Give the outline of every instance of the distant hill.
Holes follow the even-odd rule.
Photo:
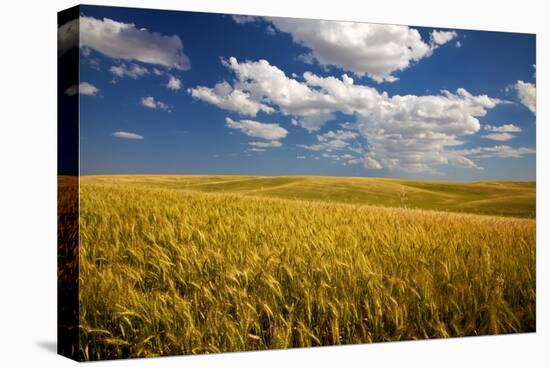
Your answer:
[[[532,218],[536,217],[536,182],[477,182],[473,183],[400,179],[315,176],[234,176],[200,175],[107,175],[105,176],[86,176],[81,178],[83,183],[122,184],[205,192],[232,193],[250,196],[270,197],[288,199],[331,202],[392,207],[429,209],[434,210]]]

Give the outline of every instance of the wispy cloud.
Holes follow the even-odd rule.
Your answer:
[[[146,67],[138,65],[134,63],[128,64],[122,63],[118,65],[114,65],[110,67],[109,71],[117,77],[121,78],[126,76],[133,79],[137,79],[146,75],[150,73]]]
[[[491,132],[498,132],[502,133],[503,132],[512,133],[516,133],[523,132],[521,128],[514,124],[505,124],[498,126],[490,125],[488,124],[484,126],[484,129]]]
[[[259,19],[261,19],[259,17],[247,15],[232,15],[232,19],[237,23],[240,24],[244,24],[254,22]]]
[[[504,124],[499,126],[487,125],[484,126],[484,130],[488,131],[489,133],[482,136],[483,138],[496,141],[508,141],[516,137],[516,133],[522,132],[522,129],[514,124]]]
[[[531,155],[537,153],[534,149],[525,147],[521,147],[517,148],[506,145],[497,145],[499,146],[487,147],[481,147],[463,150],[459,153],[476,159],[493,158],[520,158],[526,155]]]
[[[484,135],[482,135],[483,138],[496,141],[508,141],[516,137],[512,134],[511,133],[505,132],[498,133],[494,132],[496,133],[491,133]]]
[[[258,148],[266,148],[281,147],[282,145],[281,141],[273,140],[271,141],[264,142],[260,141],[249,142],[249,145]]]
[[[260,138],[268,140],[278,140],[286,137],[288,133],[286,129],[275,123],[263,123],[251,120],[245,120],[235,121],[230,118],[226,118],[225,123],[227,127],[233,129],[237,129],[247,135],[251,137]]]
[[[112,133],[112,136],[123,139],[138,140],[142,140],[143,138],[143,136],[135,133],[123,131],[117,131]]]

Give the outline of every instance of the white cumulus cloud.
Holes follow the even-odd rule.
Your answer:
[[[378,163],[368,160],[370,168],[436,173],[438,166],[450,164],[473,168],[479,167],[474,161],[454,149],[464,143],[464,138],[480,131],[479,118],[485,116],[487,111],[506,101],[484,95],[473,95],[463,88],[459,88],[454,92],[443,90],[439,94],[423,95],[391,95],[366,85],[356,84],[352,78],[345,74],[340,78],[319,76],[309,72],[304,73],[300,79],[288,77],[283,71],[265,60],[240,62],[232,57],[222,62],[236,75],[233,83],[224,82],[217,84],[214,88],[198,87],[190,91],[212,91],[217,88],[223,91],[201,99],[225,109],[253,116],[262,107],[291,117],[292,124],[301,126],[311,132],[317,131],[338,114],[348,115],[355,118],[355,123],[346,125],[356,130],[338,130],[319,135],[316,144],[298,146],[308,150],[329,152],[347,150],[367,156]],[[246,111],[228,103],[228,96],[236,92],[246,97],[246,102],[255,107]],[[357,145],[357,140],[352,140],[360,136],[368,143],[363,147]]]
[[[134,23],[125,23],[107,18],[100,19],[84,16],[80,16],[80,47],[87,47],[95,50],[111,58],[129,61],[137,61],[150,64],[160,65],[169,68],[175,68],[181,70],[188,70],[190,66],[189,58],[183,53],[183,44],[178,35],[167,36],[144,28],[138,28]]]
[[[521,103],[525,106],[532,112],[536,114],[536,87],[534,84],[522,81],[523,80],[518,80],[514,86],[517,92],[517,95]]]
[[[382,165],[375,159],[369,156],[365,156],[367,157],[364,157],[363,162],[364,167],[368,169],[375,169],[377,170],[382,169]]]
[[[99,91],[99,89],[93,85],[87,82],[82,82],[78,85],[74,85],[68,88],[65,92],[66,95],[71,96],[78,94],[91,96],[95,96]]]
[[[407,26],[316,20],[281,18],[266,18],[280,31],[290,34],[295,42],[309,49],[310,53],[303,56],[304,60],[317,60],[322,66],[332,65],[359,75],[367,75],[377,82],[392,82],[399,79],[392,74],[398,71],[404,70],[420,60],[431,55],[434,49],[433,42],[438,46],[444,44],[456,36],[456,32],[444,31],[434,31],[431,37],[432,45],[425,42],[417,30]]]
[[[145,107],[152,109],[157,109],[168,110],[169,108],[166,104],[162,102],[157,100],[152,96],[146,96],[148,97],[143,97],[140,102]]]
[[[359,133],[347,130],[339,130],[335,131],[329,131],[323,134],[317,136],[318,144],[306,145],[300,144],[296,146],[309,150],[314,151],[325,151],[330,152],[342,150],[350,147],[351,145],[350,140],[356,139],[359,135]]]
[[[234,89],[226,82],[216,84],[213,88],[201,86],[194,88],[190,88],[187,90],[194,99],[201,100],[217,106],[226,110],[236,112],[242,115],[256,116],[259,111],[270,113],[275,110],[260,101],[251,99],[249,93],[240,90]]]
[[[78,37],[79,23],[78,19],[74,19],[62,25],[58,29],[58,56],[62,55],[66,52],[73,47],[78,47]]]
[[[176,77],[170,74],[168,82],[166,85],[167,88],[176,91],[180,89],[181,89],[181,80]]]
[[[458,36],[457,32],[453,31],[443,31],[433,30],[430,35],[432,43],[438,46],[442,45],[452,40]]]

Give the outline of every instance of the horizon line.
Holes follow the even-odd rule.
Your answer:
[[[421,178],[394,177],[372,176],[358,176],[336,175],[317,175],[313,174],[273,175],[231,174],[224,174],[210,173],[206,174],[194,173],[95,173],[93,174],[79,174],[78,177],[109,176],[220,176],[243,177],[310,177],[339,178],[366,179],[391,180],[402,180],[442,182],[452,182],[475,183],[500,182],[523,183],[536,183],[536,179],[507,179],[485,180],[449,180],[443,179]],[[63,175],[57,175],[62,176],[76,177],[77,176]]]

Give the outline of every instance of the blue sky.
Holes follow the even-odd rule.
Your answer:
[[[330,22],[121,8],[82,6],[80,22],[80,87],[65,91],[68,99],[80,95],[81,174],[146,173],[201,174],[383,176],[457,180],[535,180],[535,35],[524,34]]]

